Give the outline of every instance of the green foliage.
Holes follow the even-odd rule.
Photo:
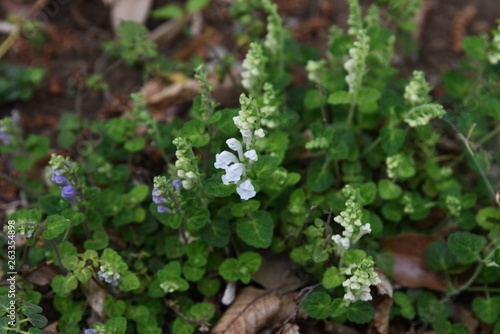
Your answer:
[[[373,320],[378,301],[370,304],[381,271],[391,280],[401,265],[401,258],[384,248],[383,240],[405,233],[438,235],[440,240],[427,244],[424,269],[446,277],[449,289],[442,298],[424,289],[401,288],[394,292],[391,314],[410,327],[410,322],[428,322],[437,333],[464,333],[465,327],[450,321],[450,305],[459,293],[464,293],[478,319],[498,330],[500,304],[492,289],[500,278],[500,214],[494,194],[499,185],[492,175],[498,155],[489,140],[498,135],[500,74],[495,64],[498,34],[465,38],[463,44],[467,57],[455,68],[442,76],[446,96],[433,92],[423,72],[415,71],[410,79],[401,78],[391,64],[392,55],[412,48],[413,17],[421,0],[381,0],[369,8],[365,17],[357,0],[349,1],[348,33],[337,27],[330,28],[328,50],[323,56],[315,49],[293,41],[272,1],[237,0],[229,8],[237,24],[235,45],[249,52],[243,60],[242,86],[249,93],[240,95],[239,108],[221,108],[211,94],[218,84],[198,58],[186,63],[161,57],[145,25],[126,21],[119,26],[117,40],[104,43],[105,52],[131,66],[143,66],[147,79],[172,80],[194,75],[201,92],[194,100],[188,115],[159,118],[150,112],[144,95],[132,93],[128,111],[122,116],[104,120],[85,119],[73,113],[63,114],[58,125],[57,146],[52,148],[50,138],[33,134],[25,135],[13,116],[0,121],[0,151],[6,155],[23,206],[8,217],[4,228],[7,238],[0,243],[8,248],[16,233],[24,236],[28,250],[23,257],[24,275],[50,264],[58,271],[50,284],[52,300],[43,299],[59,313],[58,330],[62,333],[80,333],[91,311],[94,288],[103,294],[104,322],[90,324],[96,333],[191,333],[211,329],[222,315],[221,301],[225,286],[237,285],[237,292],[268,274],[283,282],[298,275],[305,286],[295,287],[296,303],[311,317],[359,327]],[[30,98],[31,88],[42,80],[43,70],[0,66],[0,99],[3,104]],[[41,296],[34,283],[21,281],[16,309],[24,327],[35,326],[28,333],[38,333],[47,325],[39,306]],[[171,3],[152,12],[154,18],[179,19],[208,7],[208,0],[190,0],[179,6]],[[238,53],[215,67],[221,81],[232,75]],[[93,73],[85,82],[90,89],[108,91],[105,73]],[[290,270],[283,274],[267,262],[282,258]],[[307,71],[309,82],[296,80],[295,70],[303,68]],[[64,152],[64,156],[53,156],[46,171],[43,166],[49,151]],[[10,300],[1,297],[0,310],[5,315]],[[385,9],[394,24],[382,22]],[[457,156],[459,145],[465,145],[463,156]],[[302,266],[297,272],[289,259]],[[8,325],[1,319],[0,332]]]

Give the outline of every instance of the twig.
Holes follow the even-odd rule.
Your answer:
[[[295,309],[286,320],[282,323],[280,331],[279,330],[277,334],[282,334],[285,326],[287,324],[294,318],[296,317],[300,309],[301,304],[303,300],[307,298],[315,289],[322,285],[322,283],[321,282],[314,285],[301,289],[296,298],[296,305]]]

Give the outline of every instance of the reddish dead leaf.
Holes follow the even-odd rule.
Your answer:
[[[236,300],[224,314],[212,331],[212,334],[252,334],[256,333],[265,326],[273,322],[278,321],[282,309],[293,309],[292,297],[289,295],[282,297],[273,291],[253,288],[254,287],[247,287],[241,291]]]
[[[479,326],[479,320],[474,316],[473,312],[463,305],[459,303],[453,303],[449,306],[451,306],[451,318],[454,322],[461,323],[467,327],[469,333],[476,333]]]
[[[26,274],[25,273],[24,279],[29,282],[38,286],[45,286],[50,284],[56,275],[60,274],[60,269],[55,266],[52,262],[47,262],[38,266],[31,270]]]
[[[437,240],[435,237],[414,233],[408,233],[385,239],[382,243],[382,248],[391,252],[394,258],[394,267],[392,277],[396,282],[406,287],[419,287],[426,288],[437,291],[446,291],[447,287],[444,279],[434,272],[426,268],[425,263],[425,250],[430,243]]]
[[[188,79],[182,82],[176,82],[169,85],[166,85],[158,80],[151,80],[146,83],[141,90],[148,105],[148,107],[152,109],[154,115],[154,110],[163,109],[168,107],[176,103],[191,101],[199,92],[199,86],[196,80]]]
[[[381,271],[377,270],[376,271],[380,279],[381,279],[381,283],[376,286],[376,290],[377,292],[373,300],[373,304],[375,308],[375,315],[368,332],[370,334],[387,334],[389,331],[389,313],[394,300],[392,299],[393,293],[393,288],[389,280]]]

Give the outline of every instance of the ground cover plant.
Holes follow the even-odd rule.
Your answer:
[[[61,117],[54,147],[47,136],[23,133],[14,116],[0,119],[1,160],[15,172],[1,177],[17,186],[21,204],[5,216],[2,261],[3,284],[0,300],[0,333],[42,333],[50,322],[59,333],[256,333],[265,328],[276,333],[311,333],[344,330],[377,333],[432,330],[437,333],[466,333],[476,328],[500,334],[500,212],[498,175],[494,166],[499,157],[494,142],[500,130],[500,27],[484,35],[466,37],[462,43],[466,56],[457,68],[442,75],[446,94],[431,94],[432,88],[423,71],[415,70],[406,78],[391,64],[396,48],[403,48],[415,27],[412,21],[420,1],[380,1],[363,12],[357,0],[349,0],[348,30],[333,26],[328,30],[328,46],[324,52],[296,42],[285,27],[276,5],[269,0],[234,2],[229,9],[239,28],[237,37],[247,50],[241,65],[241,80],[233,71],[235,59],[229,56],[213,66],[197,58],[182,62],[161,56],[143,24],[122,22],[115,39],[103,44],[103,50],[118,62],[143,69],[144,76],[160,82],[173,73],[193,80],[198,88],[187,117],[173,117],[166,121],[153,116],[144,92],[130,94],[129,107],[121,116],[99,121],[68,112]],[[0,82],[1,104],[31,97],[33,87],[41,83],[42,69],[23,69],[1,66],[13,79]],[[214,86],[227,79],[240,91],[238,107],[221,107],[213,97]],[[153,11],[155,18],[179,18],[207,7],[208,1],[188,1],[185,7],[169,6]],[[86,81],[87,88],[106,93],[109,89],[104,74],[94,73]],[[468,314],[468,322],[456,315],[458,309]],[[295,80],[297,71],[307,80]]]

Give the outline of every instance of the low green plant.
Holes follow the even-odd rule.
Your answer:
[[[441,295],[424,289],[402,289],[394,292],[390,316],[430,325],[437,333],[464,332],[465,327],[450,320],[450,304],[463,293],[471,293],[473,313],[484,323],[499,328],[497,286],[500,270],[500,211],[494,194],[499,182],[486,173],[493,158],[477,150],[472,140],[485,145],[499,130],[495,113],[484,106],[496,103],[495,85],[500,74],[495,58],[498,35],[467,38],[463,45],[470,56],[461,69],[445,75],[444,86],[451,95],[437,102],[430,94],[432,88],[421,71],[414,71],[412,77],[400,80],[390,62],[396,44],[394,34],[381,23],[380,8],[374,4],[364,18],[356,0],[349,1],[351,12],[347,34],[335,26],[329,30],[329,47],[324,57],[311,58],[311,50],[294,42],[284,27],[275,5],[265,0],[259,2],[267,16],[267,35],[251,43],[243,63],[242,84],[246,91],[240,95],[239,108],[220,108],[211,95],[213,88],[203,64],[195,68],[194,76],[200,87],[200,96],[194,99],[187,122],[175,117],[171,123],[160,122],[151,115],[141,94],[132,94],[133,108],[121,117],[104,121],[80,119],[70,113],[62,116],[58,141],[67,154],[53,154],[44,172],[45,184],[21,177],[23,189],[37,189],[27,194],[28,205],[9,216],[18,234],[23,234],[31,256],[15,259],[30,267],[52,260],[58,271],[51,284],[53,308],[61,314],[57,327],[63,333],[126,333],[192,333],[209,328],[221,317],[221,296],[225,286],[247,286],[266,260],[263,249],[288,256],[298,265],[307,284],[299,290],[297,304],[311,317],[359,326],[371,322],[376,311],[372,302],[373,288],[392,275],[393,253],[381,249],[382,239],[408,232],[424,234],[445,233],[446,240],[430,243],[426,250],[426,267],[447,277],[448,291]],[[107,47],[129,63],[144,62],[157,51],[151,42],[131,43],[140,36],[125,35],[136,28],[144,36],[144,27],[134,24],[122,27],[122,39]],[[48,148],[33,150],[11,120],[4,119],[0,129],[3,150],[25,149],[35,160],[47,155]],[[102,291],[104,321],[88,325],[90,307],[85,301],[91,289]],[[441,146],[448,133],[454,133],[465,148],[463,156],[448,157]],[[17,308],[40,302],[32,286],[22,285],[16,298]],[[292,87],[290,68],[305,67],[309,82]],[[149,157],[164,158],[159,170],[154,166],[144,174]],[[18,322],[23,330],[36,317],[29,313]],[[461,181],[465,170],[478,180],[472,184]],[[477,103],[481,114],[466,112],[471,103]],[[418,223],[430,221],[432,228],[423,231]],[[458,274],[467,278],[457,285]],[[21,172],[29,167],[14,165]],[[479,45],[489,45],[485,52]]]

